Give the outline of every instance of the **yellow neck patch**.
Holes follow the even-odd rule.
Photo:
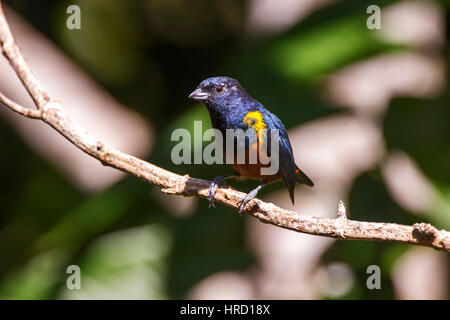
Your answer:
[[[259,139],[263,138],[260,136],[262,132],[260,134],[260,129],[266,129],[268,125],[264,122],[263,117],[260,111],[252,111],[248,113],[247,113],[243,120],[244,123],[251,127],[255,129],[257,133]]]

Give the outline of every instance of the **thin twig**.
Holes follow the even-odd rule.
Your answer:
[[[35,110],[27,108],[24,107],[8,98],[2,93],[0,91],[0,101],[13,111],[22,115],[29,118],[40,119],[41,119],[41,111],[39,110]]]
[[[25,108],[1,94],[0,99],[8,108],[27,117],[40,119],[48,124],[84,152],[97,159],[103,164],[113,167],[141,178],[161,188],[163,192],[173,195],[207,197],[210,182],[176,174],[107,146],[70,119],[57,101],[50,98],[34,77],[31,71],[14,40],[4,14],[0,0],[0,41],[3,54],[13,68],[36,105],[38,111]],[[409,226],[390,223],[361,222],[347,219],[343,203],[338,207],[339,219],[321,218],[302,215],[278,207],[273,204],[254,199],[249,203],[249,210],[245,212],[263,222],[298,232],[347,240],[351,239],[405,243],[426,246],[445,251],[450,251],[450,232],[443,230],[438,230],[429,224],[422,223]],[[238,209],[238,202],[244,194],[231,188],[219,188],[215,196],[216,201],[234,208]]]
[[[3,10],[2,1],[0,0],[0,32],[1,34],[0,39],[2,52],[9,62],[27,91],[33,100],[37,108],[43,104],[49,101],[49,97],[40,85],[36,80],[30,68],[21,53],[13,37],[11,32]]]

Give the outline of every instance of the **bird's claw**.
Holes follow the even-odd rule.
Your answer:
[[[242,213],[244,210],[247,204],[256,197],[257,192],[252,191],[245,196],[239,200],[237,204],[239,205],[239,213]]]
[[[215,198],[214,197],[216,192],[218,188],[218,184],[217,183],[213,181],[210,185],[208,195],[209,204],[209,208],[214,207],[215,207],[214,202]]]

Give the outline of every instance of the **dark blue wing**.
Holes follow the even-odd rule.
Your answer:
[[[267,118],[266,121],[269,129],[267,133],[268,143],[267,147],[268,149],[268,154],[270,157],[272,153],[270,139],[271,135],[270,131],[277,128],[279,135],[279,173],[287,187],[289,191],[289,193],[292,203],[294,203],[294,190],[296,182],[296,171],[297,167],[294,159],[291,145],[285,128],[281,121],[275,115],[271,113],[267,110],[265,110],[264,114]]]

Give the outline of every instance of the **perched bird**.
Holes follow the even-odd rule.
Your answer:
[[[299,169],[295,162],[292,149],[286,129],[280,120],[260,103],[249,95],[237,80],[227,77],[213,77],[205,80],[190,94],[189,98],[202,102],[208,110],[213,128],[218,129],[225,138],[227,129],[238,129],[247,130],[251,128],[256,131],[256,139],[244,141],[246,154],[244,163],[232,162],[233,173],[215,178],[209,187],[209,196],[210,206],[213,205],[215,193],[221,181],[231,177],[239,177],[262,181],[260,185],[238,201],[240,205],[239,212],[243,211],[245,207],[257,194],[264,185],[282,179],[287,187],[292,203],[294,203],[294,189],[296,183],[305,184],[309,186],[313,186],[311,179]],[[250,163],[248,155],[249,150],[256,147],[259,151],[258,157],[273,156],[269,141],[271,130],[277,130],[279,139],[278,155],[279,163],[278,171],[272,175],[265,175],[261,174],[261,168],[268,165],[262,164],[260,160]],[[266,154],[262,156],[261,145],[266,142]],[[227,152],[225,142],[223,149],[225,156]],[[235,151],[237,142],[235,140],[234,145]]]

